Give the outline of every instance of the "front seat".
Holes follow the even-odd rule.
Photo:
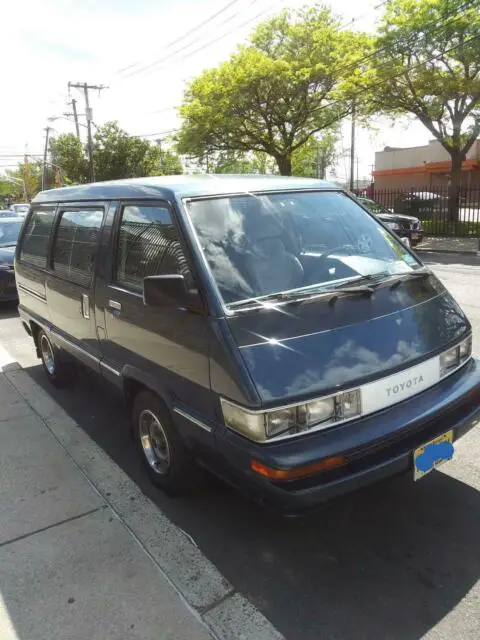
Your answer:
[[[282,224],[270,213],[266,212],[257,197],[242,198],[241,209],[246,241],[246,253],[245,268],[248,273],[248,279],[258,295],[264,295],[296,288],[302,285],[304,276],[301,263],[295,256],[287,251],[282,239],[284,232]]]

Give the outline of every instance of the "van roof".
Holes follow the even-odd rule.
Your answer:
[[[32,202],[38,203],[125,198],[137,199],[154,198],[192,197],[214,195],[283,190],[288,189],[339,189],[336,185],[316,179],[278,176],[252,175],[204,174],[206,175],[183,175],[137,178],[85,184],[39,192]]]

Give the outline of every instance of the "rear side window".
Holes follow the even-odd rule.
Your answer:
[[[120,225],[116,261],[116,282],[126,288],[141,292],[143,288],[143,279],[147,276],[177,274],[184,275],[188,287],[193,285],[187,261],[169,210],[166,206],[134,206],[130,205],[123,208]]]
[[[88,286],[91,282],[93,273],[95,256],[103,217],[103,210],[97,209],[89,210],[63,210],[60,215],[60,219],[57,228],[53,251],[53,269],[59,276],[81,285]]]
[[[20,260],[34,265],[40,267],[45,268],[46,264],[49,241],[55,214],[55,207],[48,207],[50,208],[34,209],[27,221],[20,252]]]

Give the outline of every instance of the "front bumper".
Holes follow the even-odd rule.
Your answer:
[[[294,514],[310,510],[329,500],[385,478],[412,470],[412,453],[418,446],[451,429],[456,440],[480,423],[480,360],[472,359],[467,365],[434,387],[398,404],[357,421],[326,430],[275,443],[261,445],[254,443],[227,429],[216,429],[217,450],[221,455],[226,478],[252,497],[283,511]],[[346,456],[348,462],[345,466],[299,480],[284,482],[274,482],[260,476],[249,468],[252,457],[272,468],[287,469],[304,466],[338,455]]]
[[[413,246],[417,245],[423,241],[424,235],[424,231],[403,229],[396,232],[398,236],[402,238],[406,237],[409,238],[411,245]]]
[[[7,301],[13,301],[18,300],[18,295],[16,287],[15,278],[15,274],[13,269],[0,269],[0,301],[4,302]]]

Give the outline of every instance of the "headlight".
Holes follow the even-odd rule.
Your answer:
[[[306,424],[309,425],[330,421],[335,418],[335,406],[334,397],[313,401],[306,405]]]
[[[401,227],[398,223],[394,222],[386,222],[387,227],[392,230],[394,231],[398,231],[402,228]]]
[[[451,371],[456,368],[469,359],[472,353],[472,339],[471,336],[458,345],[441,354],[440,357],[440,374],[442,378]]]
[[[290,435],[306,431],[312,428],[326,428],[361,415],[361,398],[360,389],[345,392],[293,406],[270,411],[253,412],[232,403],[225,399],[221,399],[221,405],[225,423],[230,428],[253,440],[260,442],[267,441],[281,435]]]

